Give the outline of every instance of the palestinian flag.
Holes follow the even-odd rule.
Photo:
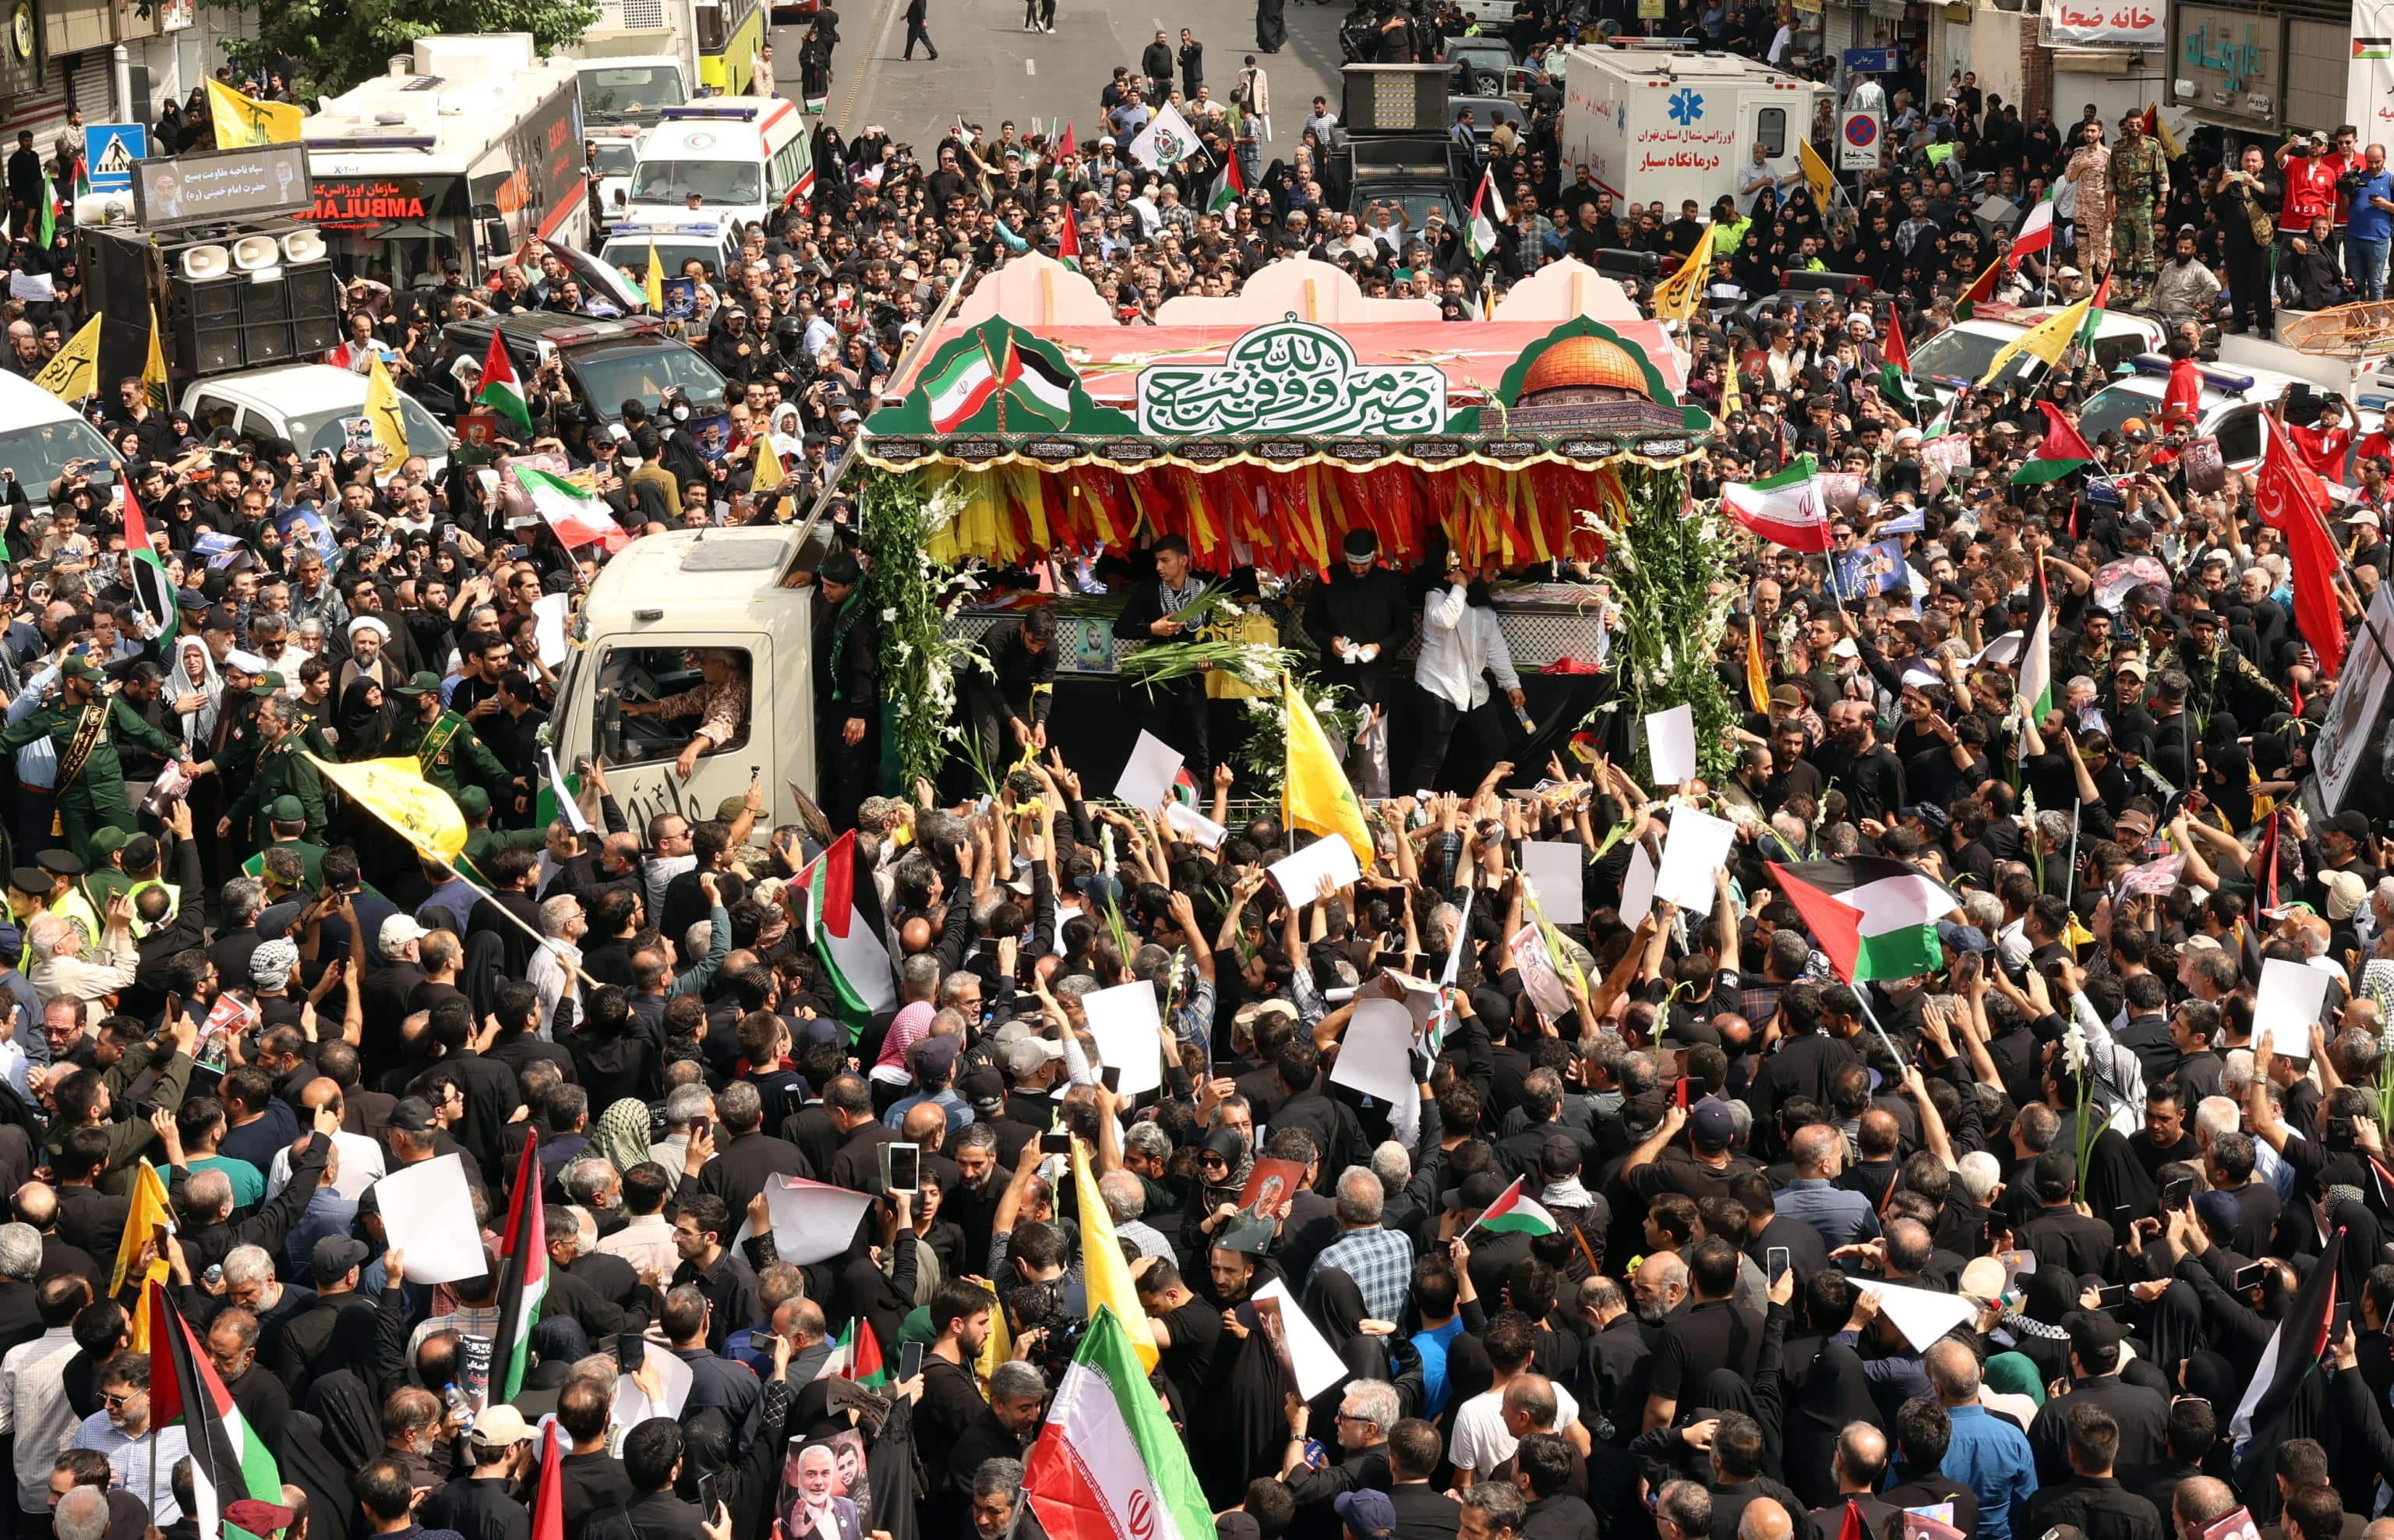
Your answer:
[[[835,995],[835,1011],[854,1042],[872,1015],[898,1005],[889,959],[883,940],[876,891],[870,880],[859,884],[855,875],[855,836],[851,830],[844,834],[798,875],[797,888],[806,905],[803,916],[806,930],[824,966]]]
[[[1769,864],[1774,887],[1795,904],[1815,941],[1840,977],[1849,982],[1918,976],[1943,966],[1936,924],[1963,901],[1949,888],[1905,863],[1877,856]]]
[[[1208,212],[1221,214],[1244,198],[1247,189],[1235,151],[1224,157],[1223,165],[1209,193],[1206,207]]]
[[[2053,707],[2050,653],[2053,621],[2043,560],[2037,562],[2029,590],[2030,613],[2018,663],[2018,700],[2033,714],[2034,720],[2041,725]]]
[[[1482,180],[1474,194],[1467,234],[1467,245],[1474,262],[1485,262],[1495,251],[1499,228],[1508,217],[1493,178],[1493,171],[1483,170]]]
[[[501,1280],[497,1296],[499,1320],[494,1332],[488,1403],[510,1402],[520,1391],[528,1364],[531,1334],[547,1288],[548,1259],[542,1191],[544,1172],[538,1158],[538,1140],[527,1139],[519,1164],[500,1249]]]
[[[866,1389],[880,1389],[889,1384],[890,1373],[869,1322],[861,1315],[852,1318],[815,1376],[818,1380],[835,1377],[847,1378]]]
[[[977,341],[969,341],[938,375],[924,386],[934,430],[943,433],[951,432],[975,414],[1000,388],[1001,381],[983,347]]]
[[[1970,319],[1976,305],[1992,298],[1996,280],[2006,264],[2006,258],[1998,257],[1982,271],[1958,297],[1954,306],[1954,318],[1957,322]]]
[[[1058,259],[1069,269],[1076,272],[1082,271],[1082,255],[1076,214],[1068,205],[1058,237]]]
[[[2093,346],[2106,313],[2113,274],[2108,270],[2091,301],[2082,327],[2075,340],[2083,360],[2091,360]]]
[[[1184,765],[1176,772],[1170,790],[1173,799],[1181,806],[1194,809],[1200,805],[1200,791],[1195,778]]]
[[[1072,418],[1072,392],[1076,380],[1068,370],[1033,350],[1016,348],[1014,356],[1020,368],[1008,388],[1017,404],[1063,428]]]
[[[2057,406],[2048,401],[2039,400],[2035,403],[2046,419],[2046,432],[2031,458],[2015,470],[2010,479],[2012,485],[2050,483],[2090,464],[2094,458],[2092,449]]]
[[[1888,316],[1888,334],[1881,349],[1882,359],[1879,385],[1881,394],[1896,403],[1902,410],[1916,411],[1916,403],[1911,392],[1908,345],[1903,336],[1896,306],[1890,305]]]
[[[480,374],[476,405],[488,407],[511,425],[520,442],[530,444],[533,435],[533,426],[523,391],[499,332],[495,327]]]
[[[125,548],[128,557],[127,573],[138,607],[154,631],[154,638],[162,652],[169,651],[178,629],[178,614],[174,589],[151,534],[130,482],[123,484]]]
[[[1534,1236],[1556,1234],[1559,1228],[1556,1220],[1542,1205],[1523,1194],[1523,1178],[1517,1177],[1502,1194],[1480,1214],[1476,1226],[1497,1233],[1519,1233]]]
[[[57,233],[57,217],[62,206],[53,179],[46,173],[43,178],[36,235],[36,248],[46,252],[54,246]]]
[[[2049,186],[2045,196],[2030,211],[2009,245],[2009,258],[2015,260],[2049,248],[2053,237],[2054,207]]]
[[[1212,1540],[1211,1508],[1193,1473],[1187,1450],[1151,1386],[1125,1325],[1111,1308],[1098,1308],[1056,1391],[1042,1432],[1028,1459],[1022,1491],[1051,1540]]]
[[[1720,501],[1734,521],[1766,542],[1806,554],[1824,554],[1831,546],[1830,528],[1820,500],[1817,466],[1809,453],[1800,455],[1781,471],[1751,484],[1725,483]]]
[[[2274,1441],[2280,1419],[2304,1381],[2317,1370],[2321,1357],[2331,1346],[2327,1336],[2335,1308],[2340,1257],[2348,1236],[2341,1226],[2333,1233],[2309,1274],[2295,1294],[2253,1372],[2227,1432],[2241,1444],[2247,1439],[2265,1443]]]
[[[152,1430],[178,1425],[185,1430],[191,1461],[197,1533],[204,1536],[224,1535],[229,1540],[265,1540],[223,1521],[224,1508],[247,1497],[281,1505],[282,1484],[278,1465],[260,1436],[244,1419],[194,1333],[169,1298],[162,1283],[150,1283],[149,1313],[151,1323],[150,1408]],[[167,1474],[162,1468],[157,1474],[162,1483]]]

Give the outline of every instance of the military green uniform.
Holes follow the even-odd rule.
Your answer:
[[[308,829],[319,832],[327,826],[328,819],[322,774],[307,757],[309,752],[299,731],[288,730],[281,740],[262,751],[247,785],[227,810],[233,823],[235,838],[246,843],[263,844],[272,838],[270,812],[278,798],[288,796],[297,799]]]
[[[424,779],[455,798],[467,783],[478,784],[488,790],[510,785],[509,774],[460,716],[444,710],[429,723],[411,717],[392,726],[381,750],[381,757],[414,757],[419,760]]]
[[[57,793],[57,813],[62,836],[69,849],[86,850],[93,832],[102,826],[138,831],[125,793],[125,776],[114,743],[119,738],[138,744],[170,761],[179,761],[185,753],[182,743],[155,728],[118,698],[111,696],[106,704],[106,725],[93,742],[79,772]],[[86,709],[68,703],[62,694],[56,702],[38,706],[17,722],[0,730],[0,754],[10,754],[36,740],[48,739],[63,763]]]
[[[2109,171],[2110,189],[2117,199],[2117,211],[2112,221],[2111,246],[2114,271],[2126,274],[2139,295],[2151,284],[2158,269],[2153,229],[2154,213],[2166,204],[2169,182],[2165,154],[2156,138],[2141,135],[2124,141],[2111,151]]]
[[[227,707],[221,745],[213,756],[220,785],[241,785],[254,771],[263,745],[256,722],[256,698],[245,697]]]
[[[299,738],[305,750],[321,759],[333,760],[339,758],[324,731],[331,713],[331,701],[311,704],[302,696],[294,694],[285,698],[283,704],[293,712],[293,733]]]
[[[327,848],[304,839],[272,840],[243,863],[244,874],[254,876],[262,876],[266,853],[280,849],[292,851],[299,857],[302,866],[304,885],[319,888],[322,885],[322,865]]]

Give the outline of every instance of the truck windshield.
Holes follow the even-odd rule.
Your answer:
[[[642,161],[636,169],[631,196],[635,203],[681,204],[694,192],[704,205],[754,205],[762,202],[762,167],[755,164],[728,161],[679,159]]]
[[[579,75],[580,97],[585,117],[598,121],[656,112],[664,107],[683,104],[686,99],[678,72],[662,65],[584,69]]]
[[[340,456],[348,441],[348,423],[360,417],[360,407],[352,406],[295,415],[287,423],[290,440],[306,457],[321,450]],[[441,452],[448,442],[447,430],[412,398],[401,395],[401,416],[412,450],[430,455]],[[438,446],[416,450],[416,446]]]
[[[90,424],[76,417],[0,432],[0,466],[9,469],[29,498],[46,501],[49,484],[62,475],[70,460],[92,461],[112,471],[118,459],[108,443]]]
[[[626,399],[638,399],[655,411],[665,388],[677,386],[687,392],[694,410],[702,415],[721,408],[725,396],[724,377],[694,349],[678,342],[571,350],[565,354],[568,368],[576,377],[580,394],[585,401],[602,404],[612,417]]]
[[[1912,374],[1914,378],[1953,378],[1977,384],[2008,337],[1978,333],[1956,326],[1946,329],[1911,350]],[[2003,382],[2022,378],[2044,367],[2042,361],[2023,352],[2007,364]]]
[[[2147,389],[2132,389],[2122,384],[2097,392],[2080,410],[2078,423],[2080,434],[2092,445],[2107,433],[2115,432],[2130,417],[2141,417],[2151,422],[2158,415],[2159,395]]]

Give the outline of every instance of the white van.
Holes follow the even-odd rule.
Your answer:
[[[362,415],[369,377],[354,371],[319,362],[284,365],[245,373],[204,377],[187,387],[181,403],[203,437],[217,428],[230,428],[242,435],[286,440],[308,460],[320,451],[339,456],[348,443],[348,423]],[[436,476],[448,463],[449,431],[412,397],[401,391],[401,411],[411,454],[422,456]],[[386,480],[399,468],[389,465],[377,480]]]
[[[62,475],[72,462],[82,461],[106,468],[95,480],[112,485],[121,459],[101,433],[70,406],[46,389],[19,375],[0,372],[0,477],[22,485],[35,513],[47,511],[49,485]]]
[[[671,108],[639,139],[625,217],[634,221],[691,217],[691,196],[709,216],[741,221],[759,221],[786,200],[809,197],[814,183],[809,132],[798,103],[780,99],[720,97]]]

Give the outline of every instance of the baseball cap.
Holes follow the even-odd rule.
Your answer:
[[[1728,1106],[1717,1098],[1707,1097],[1697,1103],[1691,1111],[1690,1124],[1694,1143],[1701,1148],[1717,1151],[1728,1147],[1733,1135],[1734,1125]]]
[[[420,1133],[432,1126],[435,1121],[429,1102],[419,1097],[401,1098],[394,1106],[387,1126],[405,1133]]]
[[[532,1433],[520,1412],[510,1403],[502,1402],[484,1407],[476,1415],[471,1428],[472,1441],[487,1449],[498,1449],[530,1440]]]
[[[1009,1067],[1016,1075],[1035,1073],[1042,1065],[1064,1057],[1060,1044],[1042,1038],[1025,1038],[1015,1044],[1008,1053]]]
[[[420,941],[430,932],[411,916],[404,915],[392,915],[385,919],[377,934],[377,941],[386,958],[395,956],[398,950],[412,942]]]
[[[955,1087],[967,1101],[975,1105],[993,1104],[1002,1101],[1006,1091],[1003,1074],[993,1067],[984,1066],[968,1071],[957,1080]]]
[[[1334,1509],[1349,1533],[1368,1540],[1384,1540],[1393,1533],[1395,1520],[1392,1503],[1387,1494],[1370,1488],[1340,1493],[1334,1501]]]
[[[326,1236],[317,1241],[311,1252],[310,1264],[314,1280],[320,1287],[342,1278],[352,1269],[362,1264],[369,1255],[368,1249],[362,1243],[347,1236]]]
[[[2072,1351],[2089,1373],[2105,1375],[2116,1369],[2123,1334],[2120,1324],[2109,1316],[2098,1311],[2076,1311],[2068,1316],[2063,1323],[2069,1334]]]

